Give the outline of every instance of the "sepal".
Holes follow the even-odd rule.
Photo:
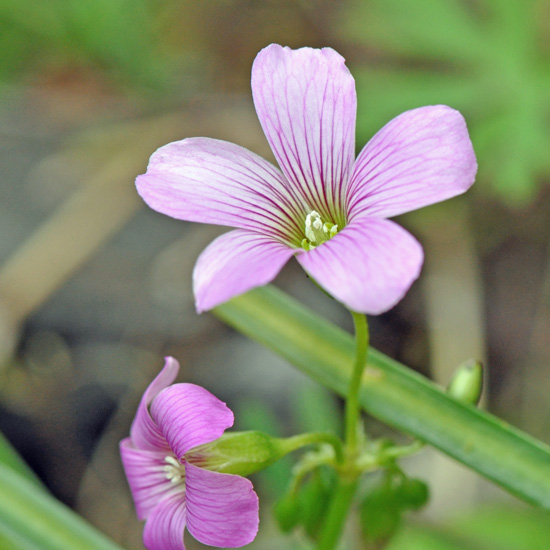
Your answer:
[[[238,432],[226,433],[213,442],[195,447],[185,454],[185,460],[194,465],[207,470],[231,474],[246,476],[266,468],[287,454],[288,450],[282,439],[275,438],[258,431]]]

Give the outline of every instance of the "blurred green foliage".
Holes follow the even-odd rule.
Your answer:
[[[23,2],[16,0],[1,0],[0,5],[0,50],[5,53],[0,57],[0,81],[24,75],[62,69],[105,71],[114,82],[127,86],[161,88],[169,84],[169,57],[155,31],[160,9],[153,0],[30,0]]]
[[[550,8],[549,0],[388,0],[357,1],[343,27],[346,39],[367,46],[351,69],[357,81],[359,99],[358,144],[363,145],[376,130],[402,111],[428,104],[448,104],[465,114],[479,162],[478,189],[491,189],[511,206],[523,205],[534,198],[541,184],[550,177]]]
[[[460,515],[443,527],[409,526],[400,531],[385,550],[547,550],[550,539],[550,514],[541,510],[510,507],[494,507],[479,508]]]
[[[318,542],[327,518],[328,511],[337,483],[336,473],[331,468],[321,467],[314,470],[300,486],[296,492],[291,492],[286,495],[275,504],[274,513],[280,529],[286,533],[301,527],[306,536],[314,542]]]
[[[418,510],[428,503],[429,491],[427,485],[419,479],[408,478],[404,473],[398,470],[386,470],[380,477],[369,480],[365,488],[365,493],[360,508],[360,519],[362,534],[366,548],[377,548],[389,541],[394,534],[401,525],[404,513],[408,510]]]
[[[254,3],[241,0],[193,2],[186,0],[30,0],[22,3],[15,0],[0,1],[0,82],[24,75],[44,80],[86,71],[100,73],[103,79],[133,92],[154,91],[158,100],[181,92],[181,83],[212,78],[228,80],[215,84],[220,88],[248,73],[254,52],[274,40],[296,47],[302,45],[330,45],[342,51],[349,60],[359,93],[358,145],[363,145],[380,127],[402,111],[424,105],[442,103],[455,107],[465,115],[479,160],[478,190],[491,190],[510,205],[519,207],[533,200],[550,174],[550,0],[349,0],[338,5],[338,18],[315,19],[311,11],[324,2],[305,3],[297,1]],[[325,25],[322,44],[303,30],[311,26],[313,16],[317,25]],[[334,42],[337,34],[346,42],[340,47]]]

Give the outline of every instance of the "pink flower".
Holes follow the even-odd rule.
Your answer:
[[[239,294],[272,281],[292,255],[318,284],[353,311],[377,314],[396,305],[419,274],[423,260],[422,247],[405,229],[386,219],[466,192],[473,182],[478,167],[463,117],[449,106],[429,106],[408,111],[393,119],[369,141],[355,160],[356,93],[354,80],[340,55],[330,48],[293,50],[273,44],[260,51],[252,68],[252,91],[257,113],[280,169],[247,150],[227,142],[205,138],[191,138],[165,145],[152,155],[146,174],[137,178],[137,190],[151,208],[179,219],[238,228],[214,240],[198,258],[193,277],[197,311],[207,310]]]
[[[167,356],[165,367],[145,391],[131,428],[130,437],[121,441],[120,448],[122,461],[133,497],[138,518],[147,520],[144,531],[144,544],[150,550],[185,550],[183,535],[185,526],[197,540],[208,545],[223,547],[240,547],[254,540],[258,528],[258,499],[249,480],[239,476],[205,470],[186,461],[186,454],[195,447],[218,439],[233,422],[233,413],[225,404],[201,387],[188,383],[172,384],[179,370],[179,363],[174,359]]]

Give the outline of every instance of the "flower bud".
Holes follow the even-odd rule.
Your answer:
[[[185,456],[185,460],[191,464],[212,471],[246,476],[265,468],[284,456],[290,449],[286,448],[285,441],[257,431],[249,431],[245,432],[234,432],[225,434],[215,441],[192,448]]]
[[[481,397],[483,382],[483,370],[481,362],[473,360],[469,360],[459,366],[449,384],[447,389],[447,393],[458,400],[476,405]]]

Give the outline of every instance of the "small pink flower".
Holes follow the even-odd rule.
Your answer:
[[[173,384],[179,370],[179,363],[168,356],[164,368],[144,393],[131,428],[130,437],[121,441],[120,448],[122,461],[133,497],[138,518],[146,521],[144,532],[144,544],[150,550],[185,550],[183,534],[186,527],[196,539],[204,544],[221,547],[239,547],[249,543],[255,538],[258,528],[258,499],[249,480],[239,476],[205,470],[186,461],[186,454],[195,447],[218,439],[226,429],[233,425],[233,413],[225,404],[200,386],[185,383]]]
[[[137,178],[138,191],[150,208],[179,219],[238,228],[216,239],[198,258],[193,277],[197,311],[208,310],[239,294],[272,281],[292,255],[324,290],[354,311],[375,314],[382,313],[397,304],[420,273],[424,255],[420,244],[406,231],[388,218],[441,201],[464,192],[474,183],[477,164],[464,119],[458,112],[444,105],[424,107],[405,112],[388,123],[368,142],[355,160],[355,125],[357,101],[354,80],[340,55],[330,48],[293,50],[273,44],[259,52],[252,69],[252,91],[257,114],[280,169],[247,150],[227,142],[205,138],[191,138],[165,145],[152,155],[146,174]]]

